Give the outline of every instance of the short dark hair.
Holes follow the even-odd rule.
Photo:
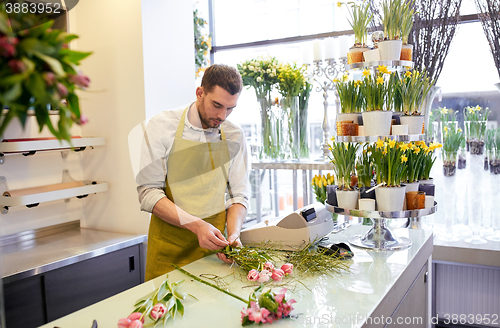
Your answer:
[[[211,92],[215,86],[219,86],[227,91],[232,95],[240,93],[243,87],[243,84],[241,76],[237,69],[226,65],[220,64],[213,64],[207,68],[204,72],[201,84],[205,92]]]

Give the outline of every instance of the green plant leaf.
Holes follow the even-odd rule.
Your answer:
[[[184,313],[184,307],[182,303],[179,299],[176,300],[177,306],[177,310],[182,317]]]
[[[82,60],[92,54],[92,52],[84,52],[74,51],[66,49],[62,49],[60,53],[64,56],[66,57],[64,58],[75,64],[77,64]]]
[[[0,85],[12,85],[19,82],[25,79],[25,75],[23,74],[15,74],[6,77],[0,80]]]
[[[28,79],[25,83],[25,86],[31,94],[38,102],[43,101],[46,97],[46,91],[45,84],[40,74],[35,72],[36,73],[31,74]]]
[[[158,301],[162,300],[168,293],[169,295],[169,290],[167,290],[167,287],[165,283],[162,283],[162,284],[159,289],[158,293],[157,298]]]
[[[37,51],[33,51],[33,54],[48,64],[51,68],[53,72],[57,75],[61,77],[65,77],[66,73],[63,68],[60,62],[60,61],[55,58],[48,56],[45,55]]]
[[[188,294],[186,295],[196,300],[198,300],[196,297],[191,294]]]
[[[10,89],[3,93],[2,97],[4,102],[8,103],[15,100],[20,96],[22,91],[21,82],[16,82]]]
[[[35,108],[35,114],[40,130],[43,129],[44,126],[46,122],[49,118],[48,111],[42,108]]]
[[[143,305],[146,301],[146,299],[143,299],[138,301],[133,305],[135,306],[139,306]]]

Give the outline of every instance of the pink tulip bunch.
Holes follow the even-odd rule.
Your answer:
[[[267,262],[262,265],[262,272],[255,269],[250,270],[246,278],[250,281],[256,281],[261,283],[266,282],[272,279],[275,281],[281,281],[283,277],[288,276],[286,275],[292,274],[293,270],[293,264],[287,263],[282,265],[281,268],[276,269],[271,262]]]
[[[135,312],[131,314],[126,318],[119,319],[118,324],[118,328],[142,328],[144,323],[144,319],[143,314],[138,312]]]
[[[256,301],[251,301],[249,307],[245,309],[241,312],[241,318],[244,326],[249,324],[256,323],[258,324],[263,323],[271,323],[280,319],[289,317],[291,312],[293,309],[292,304],[297,303],[293,298],[286,302],[285,296],[287,289],[283,288],[278,294],[273,293],[270,291],[261,295],[258,299],[267,299],[261,303],[268,305],[269,309],[263,306],[261,308]]]

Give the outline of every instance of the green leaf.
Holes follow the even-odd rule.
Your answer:
[[[176,303],[176,299],[175,298],[171,298],[168,303],[168,306],[166,303],[167,309],[167,311],[169,311],[173,308]]]
[[[66,73],[63,68],[60,61],[55,58],[48,56],[45,55],[37,51],[33,51],[33,54],[39,58],[47,63],[55,74],[61,77],[65,77]]]
[[[22,91],[21,82],[18,82],[14,84],[13,87],[8,90],[2,95],[3,99],[6,103],[13,101],[18,98],[21,94]]]
[[[170,312],[172,319],[175,319],[176,312],[177,310],[177,306],[175,302],[173,306],[170,311]]]
[[[68,60],[73,63],[77,64],[82,60],[92,54],[92,52],[82,52],[69,50],[67,49],[63,49],[60,53]]]
[[[187,295],[186,293],[180,292],[177,290],[177,286],[176,286],[172,288],[172,292],[175,297],[175,298],[180,299],[185,299]]]
[[[138,301],[133,305],[135,306],[139,306],[143,305],[146,301],[146,299],[143,299]]]
[[[176,301],[177,305],[177,310],[182,317],[184,313],[184,307],[181,301],[179,300]]]
[[[253,324],[254,322],[250,320],[248,316],[245,316],[242,321],[242,326],[248,326]]]
[[[35,107],[35,113],[38,125],[39,125],[40,130],[43,128],[46,122],[49,118],[48,112],[46,109],[37,107],[36,109]]]
[[[167,289],[165,282],[160,287],[158,292],[157,299],[159,301],[163,299],[169,292]]]
[[[186,295],[196,300],[198,300],[196,297],[191,294],[188,294]]]
[[[43,101],[46,97],[47,96],[46,91],[45,84],[39,73],[35,72],[35,73],[31,74],[28,79],[25,83],[25,86],[31,94],[38,101]]]
[[[173,294],[172,293],[168,293],[163,299],[163,300],[166,305],[166,301],[167,303],[173,296]]]
[[[13,74],[15,75],[10,75],[0,80],[0,85],[12,85],[26,78],[24,74]]]

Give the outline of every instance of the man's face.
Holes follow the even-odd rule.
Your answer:
[[[240,94],[231,95],[228,91],[216,85],[211,92],[206,93],[202,87],[198,87],[196,90],[197,100],[197,107],[202,125],[203,129],[210,128],[219,128],[236,106]]]

